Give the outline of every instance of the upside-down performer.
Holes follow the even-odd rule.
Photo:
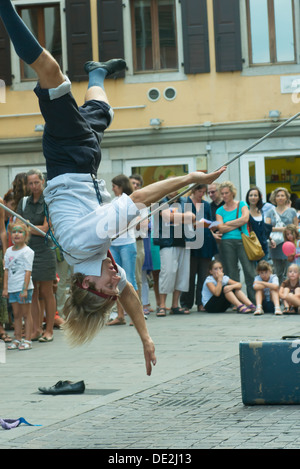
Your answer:
[[[140,301],[133,287],[127,282],[125,273],[121,267],[115,265],[108,255],[112,237],[139,214],[138,204],[150,205],[168,194],[189,184],[200,183],[211,184],[226,168],[221,169],[211,174],[196,172],[183,176],[158,182],[134,192],[129,197],[125,194],[111,202],[103,180],[95,180],[101,157],[100,144],[105,130],[111,122],[113,114],[104,89],[104,80],[106,76],[124,69],[126,65],[123,59],[113,59],[107,62],[87,62],[84,67],[88,77],[88,86],[83,107],[78,107],[70,91],[71,87],[69,79],[64,75],[55,59],[40,45],[16,12],[10,0],[0,0],[0,14],[18,56],[36,72],[38,80],[35,90],[45,122],[43,141],[43,150],[46,161],[47,173],[47,186],[44,193],[56,239],[63,250],[67,262],[74,266],[74,275],[71,281],[70,296],[65,305],[66,318],[65,331],[73,345],[89,341],[105,323],[109,312],[116,300],[120,301],[123,307],[130,316],[143,344],[147,375],[151,375],[152,365],[156,363],[155,348],[147,329]],[[114,224],[115,233],[108,230]],[[111,219],[117,222],[111,224]]]

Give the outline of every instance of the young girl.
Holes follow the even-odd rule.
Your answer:
[[[240,313],[252,313],[255,309],[255,307],[243,292],[241,283],[235,281],[224,275],[222,263],[217,260],[210,261],[209,274],[204,283],[202,291],[202,302],[207,312],[225,312],[230,306],[232,304],[237,307],[237,311]]]
[[[14,332],[15,338],[12,343],[8,346],[8,350],[27,350],[32,348],[31,336],[32,330],[31,304],[33,289],[33,283],[31,278],[31,274],[34,255],[34,251],[26,245],[30,232],[30,228],[18,220],[9,224],[8,229],[11,234],[13,246],[7,249],[4,260],[5,265],[4,280],[3,296],[7,298],[12,305],[14,318]],[[25,322],[25,339],[22,340],[22,318]]]
[[[300,304],[300,269],[298,265],[294,263],[289,266],[287,273],[287,278],[281,285],[279,291],[279,297],[283,300],[284,306],[283,314],[296,314],[300,312],[299,308]]]
[[[265,312],[275,312],[275,315],[281,315],[282,313],[280,306],[279,293],[279,281],[277,275],[273,274],[272,268],[268,262],[263,260],[258,263],[257,268],[257,276],[255,277],[253,287],[256,293],[256,309],[253,315],[261,315]]]
[[[288,261],[292,263],[296,263],[299,267],[300,265],[300,236],[297,225],[292,224],[290,224],[285,227],[283,234],[285,243],[287,241],[291,242],[295,244],[296,250],[294,255],[288,256]]]

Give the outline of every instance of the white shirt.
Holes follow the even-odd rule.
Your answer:
[[[217,285],[217,280],[211,275],[205,279],[202,290],[202,302],[203,306],[210,300],[213,295],[209,288],[208,289],[207,283],[213,283],[216,287]],[[228,276],[224,275],[222,281],[222,286],[224,286],[228,284],[229,278]]]
[[[268,280],[265,282],[270,283],[275,284],[279,286],[279,280],[277,275],[275,274],[271,274],[269,280]],[[264,288],[263,293],[264,291],[264,296],[267,301],[270,301],[271,299],[270,289],[268,288]],[[254,283],[253,283],[254,285],[256,281],[263,281],[260,275],[256,275],[254,279]]]
[[[47,182],[47,186],[44,192],[45,201],[48,206],[50,219],[53,227],[55,237],[64,252],[65,259],[69,264],[74,266],[74,272],[80,272],[86,275],[101,275],[102,262],[107,256],[107,252],[111,244],[111,239],[122,230],[139,214],[139,210],[130,198],[125,194],[112,201],[103,180],[97,181],[101,195],[103,204],[99,205],[93,181],[90,174],[68,173],[56,177]],[[123,269],[117,266],[121,275]]]
[[[32,268],[34,256],[34,251],[26,245],[21,249],[15,250],[11,247],[7,248],[4,259],[5,265],[5,270],[8,270],[8,293],[10,293],[22,291],[24,285],[25,273],[27,271],[32,271]],[[29,290],[34,288],[33,283],[31,277],[27,289]]]

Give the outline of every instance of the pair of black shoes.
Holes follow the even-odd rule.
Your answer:
[[[106,76],[114,75],[114,74],[123,70],[126,68],[126,64],[125,60],[121,59],[112,59],[106,62],[101,62],[89,61],[85,63],[84,68],[84,69],[87,74],[92,71],[98,68],[101,68],[107,71],[107,75]]]
[[[73,383],[70,381],[58,381],[54,386],[48,387],[38,387],[39,391],[45,394],[57,395],[60,394],[76,394],[83,393],[85,390],[85,385],[84,381],[80,381],[75,383]]]

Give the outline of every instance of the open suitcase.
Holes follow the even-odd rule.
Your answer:
[[[239,345],[242,400],[245,405],[272,404],[300,404],[300,336],[284,336],[281,340],[253,341],[241,341]]]

